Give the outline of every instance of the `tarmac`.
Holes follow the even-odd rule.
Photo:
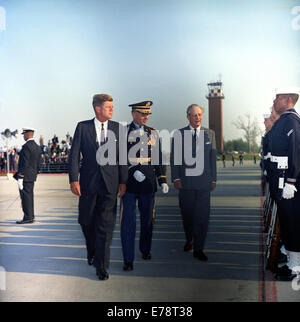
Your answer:
[[[212,193],[210,225],[205,250],[208,257],[208,262],[201,262],[193,257],[192,252],[183,252],[185,240],[178,203],[177,192],[170,183],[170,192],[165,196],[159,191],[156,196],[156,217],[154,225],[152,248],[152,258],[149,262],[142,259],[138,249],[139,224],[136,239],[136,257],[133,271],[124,273],[120,236],[119,211],[111,247],[110,279],[106,281],[99,281],[95,273],[95,269],[87,264],[84,239],[80,227],[77,222],[78,198],[70,193],[67,175],[39,175],[35,188],[35,209],[36,223],[29,225],[17,225],[15,220],[20,220],[23,216],[15,180],[9,180],[5,177],[0,177],[0,301],[11,302],[146,302],[300,302],[300,285],[296,283],[275,281],[272,274],[264,270],[264,240],[262,230],[260,187],[260,165],[245,160],[243,166],[236,164],[234,168],[229,161],[225,169],[219,161],[217,189]]]

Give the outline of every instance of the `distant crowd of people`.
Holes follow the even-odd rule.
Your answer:
[[[40,135],[39,144],[41,149],[42,155],[42,168],[44,164],[44,166],[57,164],[58,165],[64,165],[68,164],[68,159],[72,143],[72,136],[67,131],[66,138],[59,141],[59,139],[55,133],[52,139],[48,140],[47,144],[45,144],[44,137]],[[9,162],[9,171],[16,171],[19,158],[20,147],[15,146],[8,150],[8,160],[7,157],[7,152],[5,148],[0,147],[0,172],[7,172],[7,165]]]
[[[7,158],[7,151],[5,151],[0,148],[0,171],[7,171],[7,164],[9,161],[9,171],[14,171],[16,170],[19,158],[19,152],[16,146],[8,151],[8,161]]]
[[[63,139],[59,144],[59,140],[55,133],[53,137],[50,141],[49,139],[47,145],[44,144],[44,138],[45,137],[41,136],[39,141],[42,153],[42,164],[67,164],[68,162],[69,153],[71,148],[72,142],[72,138],[68,132],[66,135],[66,139]]]

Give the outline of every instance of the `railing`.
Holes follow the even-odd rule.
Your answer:
[[[68,173],[68,163],[44,163],[46,164],[42,164],[40,169],[40,173]]]
[[[46,164],[42,164],[40,168],[40,172],[39,173],[47,174],[48,173],[68,173],[68,163],[44,163]],[[2,175],[2,176],[7,174],[7,168],[5,165],[4,169],[1,169],[0,171],[0,175]],[[10,173],[14,173],[18,170],[10,170]],[[17,166],[14,168],[17,169]]]

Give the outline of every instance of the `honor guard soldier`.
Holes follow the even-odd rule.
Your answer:
[[[153,224],[155,211],[155,193],[157,190],[157,180],[163,193],[167,193],[169,188],[166,182],[166,167],[162,165],[162,157],[159,139],[157,131],[153,128],[145,126],[151,114],[152,101],[145,101],[143,102],[129,105],[132,109],[132,116],[133,120],[127,127],[128,138],[127,143],[129,172],[126,188],[126,194],[122,197],[120,216],[120,228],[124,263],[123,270],[128,271],[133,270],[133,265],[135,249],[136,221],[136,203],[137,201],[140,214],[140,233],[139,248],[144,260],[151,260],[151,248]]]
[[[269,174],[269,169],[271,162],[271,143],[270,139],[272,131],[272,128],[274,124],[279,118],[280,117],[274,109],[274,105],[273,105],[270,110],[271,110],[271,114],[264,114],[265,134],[262,138],[262,166],[263,174],[265,177],[267,182],[269,182],[268,178]]]
[[[270,173],[268,173],[271,193],[277,203],[280,226],[280,233],[282,241],[288,253],[289,260],[286,265],[278,269],[275,278],[279,280],[291,280],[296,276],[296,272],[300,270],[300,117],[294,108],[299,96],[299,89],[286,88],[286,89],[277,89],[273,107],[280,117],[273,126],[270,132],[270,163],[269,167]]]
[[[261,183],[262,191],[262,195],[265,195],[266,189],[266,184],[268,180],[267,177],[267,165],[269,161],[269,155],[270,155],[269,151],[269,147],[268,140],[269,132],[272,126],[272,123],[270,119],[270,114],[264,114],[264,118],[265,132],[264,136],[262,136],[261,143],[261,154],[262,156],[260,165],[261,165],[262,172]]]
[[[34,133],[34,129],[30,127],[25,127],[27,128],[23,128],[22,134],[26,143],[22,147],[19,158],[18,165],[18,171],[14,175],[14,177],[17,181],[19,189],[21,201],[22,201],[22,208],[24,215],[23,220],[15,222],[18,224],[30,224],[34,222],[34,182],[36,181],[38,172],[39,172],[41,160],[41,149],[36,143],[33,138]]]

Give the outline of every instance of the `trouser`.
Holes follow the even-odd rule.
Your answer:
[[[110,256],[110,246],[113,234],[115,224],[116,216],[116,201],[117,203],[116,195],[107,193],[108,192],[102,192],[88,197],[89,201],[93,206],[92,212],[93,212],[91,219],[87,224],[80,224],[86,241],[87,253],[89,257],[94,257],[94,266],[99,269],[103,270],[109,268]]]
[[[34,192],[33,194],[34,186],[34,182],[24,182],[23,180],[23,190],[19,190],[20,194],[21,201],[22,205],[22,209],[24,214],[23,220],[33,220],[34,218]]]
[[[283,199],[277,200],[278,212],[279,219],[280,225],[280,230],[281,238],[286,249],[286,250],[294,252],[300,252],[300,191],[295,193],[294,198],[290,199]]]
[[[153,222],[155,214],[155,193],[147,194],[136,194],[127,192],[123,197],[121,203],[120,221],[121,231],[121,236],[123,255],[124,262],[134,262],[135,245],[136,225],[136,201],[138,201],[138,206],[140,214],[140,233],[139,248],[141,253],[150,253],[152,240]]]
[[[179,203],[181,210],[182,219],[187,242],[193,242],[193,247],[195,251],[203,250],[205,245],[206,238],[208,229],[209,218],[210,212],[210,191],[203,191],[182,189],[179,192]]]

